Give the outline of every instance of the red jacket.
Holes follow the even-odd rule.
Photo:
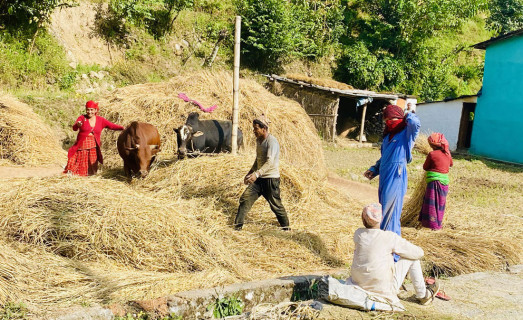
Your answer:
[[[106,127],[112,130],[124,130],[124,127],[113,123],[100,116],[96,116],[96,123],[94,128],[91,127],[87,118],[82,114],[76,121],[72,128],[75,132],[79,130],[75,144],[69,149],[68,154],[68,158],[71,158],[76,152],[81,144],[92,131],[97,145],[97,151],[98,161],[103,164],[103,158],[101,152],[101,141],[100,139],[102,130]],[[76,122],[81,121],[83,122],[82,126],[79,129]]]
[[[449,172],[449,167],[453,167],[453,163],[451,155],[446,154],[441,150],[434,150],[428,154],[425,162],[423,166],[425,171],[430,171],[437,172],[445,174]]]

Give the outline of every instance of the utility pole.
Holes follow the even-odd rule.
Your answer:
[[[240,15],[235,17],[235,34],[234,57],[234,64],[233,87],[233,106],[232,129],[232,154],[236,156],[238,148],[237,141],[237,137],[239,113],[239,79],[240,57],[241,19]]]

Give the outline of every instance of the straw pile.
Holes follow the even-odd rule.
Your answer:
[[[14,97],[0,93],[0,159],[4,160],[8,160],[10,165],[37,165],[60,164],[64,163],[65,152],[61,147],[58,139],[48,126],[37,116],[29,106],[16,100]]]
[[[285,233],[275,226],[277,221],[265,202],[259,201],[252,210],[244,230],[239,233],[230,228],[230,219],[237,209],[238,194],[242,193],[241,179],[249,163],[231,155],[220,157],[192,159],[154,170],[148,179],[131,184],[99,178],[82,179],[65,177],[8,181],[0,186],[0,224],[2,228],[1,239],[39,253],[39,258],[25,249],[20,249],[27,257],[18,260],[4,257],[14,265],[0,271],[9,275],[17,269],[15,276],[4,277],[5,281],[0,283],[0,292],[13,292],[11,288],[19,288],[18,298],[35,304],[70,303],[77,301],[108,301],[152,298],[185,290],[312,271],[341,266],[349,262],[351,249],[350,230],[356,226],[345,199],[333,190],[322,190],[320,182],[309,181],[311,174],[301,169],[289,168],[284,163],[282,191],[294,231]],[[221,161],[223,168],[231,167],[235,170],[217,170],[210,180],[207,171],[201,174],[196,171],[190,175],[175,171],[186,165],[193,169],[220,166]],[[29,289],[31,280],[43,284]],[[216,185],[205,186],[206,181],[217,180]],[[333,213],[315,217],[326,209]],[[44,290],[45,285],[54,289]]]
[[[343,90],[351,90],[355,88],[347,84],[330,79],[326,78],[315,78],[302,75],[298,74],[286,74],[285,77],[291,79],[325,87],[338,89]]]
[[[176,137],[173,129],[183,124],[189,112],[199,112],[202,120],[209,119],[232,120],[232,86],[233,82],[231,74],[226,72],[200,72],[189,76],[178,76],[165,83],[155,83],[136,85],[115,90],[110,97],[101,101],[101,114],[111,121],[125,126],[135,120],[151,123],[158,128],[162,141],[162,151],[159,158],[172,158],[176,149]],[[251,150],[255,145],[255,138],[252,132],[252,119],[264,112],[271,121],[270,132],[277,137],[281,148],[281,157],[293,166],[310,169],[322,176],[326,175],[320,140],[312,122],[298,103],[285,98],[275,96],[253,80],[240,79],[240,94],[239,127],[243,131],[245,148]],[[114,146],[118,132],[108,132],[103,135],[104,158],[108,167],[122,166],[121,160],[117,154]],[[178,93],[184,93],[192,99],[196,100],[206,107],[217,104],[218,108],[213,113],[203,113],[197,107],[178,98]]]
[[[402,228],[402,235],[408,240],[423,248],[425,253],[425,270],[437,276],[442,275],[456,275],[464,273],[469,273],[487,270],[505,270],[507,265],[519,264],[521,260],[521,244],[517,239],[460,231],[447,228],[438,231],[434,231],[427,229],[422,229],[418,230],[410,228]]]

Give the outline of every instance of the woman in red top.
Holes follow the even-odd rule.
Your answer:
[[[423,167],[426,172],[427,189],[426,190],[422,207],[420,213],[419,220],[423,226],[435,230],[439,230],[442,226],[442,222],[446,204],[446,197],[448,193],[449,177],[448,175],[449,169],[453,164],[448,142],[442,133],[434,133],[427,139],[433,151],[428,154]]]
[[[112,130],[124,130],[122,126],[112,123],[104,118],[97,115],[99,109],[98,104],[91,100],[86,103],[86,114],[79,117],[73,126],[74,131],[79,131],[76,142],[68,151],[68,162],[63,173],[70,173],[74,175],[85,176],[96,174],[98,167],[98,162],[103,163],[103,159],[100,148],[101,144],[100,138],[102,130],[107,127]]]

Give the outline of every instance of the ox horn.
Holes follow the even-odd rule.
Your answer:
[[[152,149],[158,149],[159,147],[159,145],[150,145],[148,146]]]

